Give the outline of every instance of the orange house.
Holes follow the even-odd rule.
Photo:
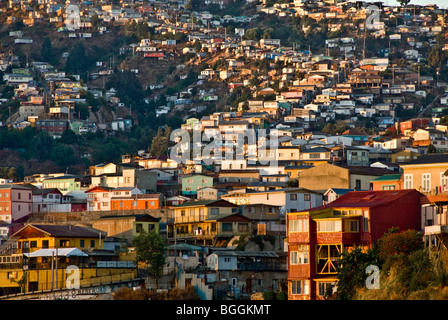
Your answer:
[[[112,197],[111,200],[111,210],[135,210],[156,209],[160,209],[162,204],[163,199],[161,193],[157,193],[153,194],[138,194],[130,196],[124,197],[126,196]]]
[[[372,186],[372,190],[400,190],[404,189],[403,186],[402,174],[386,174],[370,181],[370,182]]]

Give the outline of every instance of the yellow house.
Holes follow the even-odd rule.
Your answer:
[[[66,280],[72,274],[67,271],[69,266],[73,266],[79,269],[79,287],[103,283],[104,284],[116,281],[135,279],[137,271],[132,263],[124,263],[117,268],[118,262],[114,268],[99,268],[96,260],[101,259],[98,255],[94,256],[95,261],[90,258],[91,250],[103,248],[103,243],[106,233],[92,228],[79,226],[30,224],[13,234],[3,247],[0,256],[0,295],[23,293],[38,291],[66,288]]]
[[[437,153],[435,154],[428,154],[420,157],[407,163],[401,164],[401,167],[403,171],[403,189],[415,189],[426,195],[448,194],[448,154],[444,153],[444,154]]]
[[[106,237],[106,233],[101,231],[86,227],[66,225],[47,225],[39,224],[33,225],[31,224],[24,227],[11,236],[11,238],[17,239],[17,253],[27,253],[35,251],[39,249],[58,248],[64,248],[75,247],[81,249],[102,249],[102,241]]]
[[[201,240],[204,244],[210,244],[217,245],[228,240],[238,235],[247,235],[251,229],[251,220],[238,213],[239,206],[225,200],[219,200],[197,201],[186,202],[173,208],[174,218],[168,225],[168,238],[171,240],[175,239],[178,240],[192,241],[194,244]]]

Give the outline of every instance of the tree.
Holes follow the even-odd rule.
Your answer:
[[[49,37],[46,37],[44,40],[42,48],[42,59],[47,62],[49,62],[53,61],[54,56],[53,55],[53,50],[51,41]]]
[[[199,0],[190,0],[186,3],[185,8],[186,10],[197,11],[198,11],[200,4]]]
[[[150,154],[153,156],[158,156],[163,155],[167,152],[168,148],[169,141],[169,137],[167,137],[161,128],[159,128],[156,134],[152,140],[152,141],[150,149]]]
[[[437,153],[437,150],[433,144],[430,144],[428,147],[427,152],[428,154],[433,153]]]
[[[401,231],[397,228],[390,228],[377,242],[379,252],[379,256],[382,261],[386,260],[390,257],[395,255],[402,254],[407,255],[416,250],[422,249],[423,247],[422,237],[416,230],[408,229],[410,230]]]
[[[157,278],[162,274],[163,267],[166,263],[166,255],[167,247],[161,236],[157,233],[153,231],[149,232],[142,231],[140,235],[133,239],[133,243],[136,249],[136,262],[146,264],[148,273],[155,279],[156,283],[156,289],[158,286]]]
[[[91,65],[92,61],[86,54],[84,46],[82,42],[77,42],[74,46],[70,51],[67,59],[65,68],[67,73],[76,74],[82,73],[87,71],[87,68]]]
[[[351,252],[345,251],[343,252],[337,266],[337,276],[338,280],[337,285],[337,291],[334,298],[340,300],[351,300],[355,295],[357,290],[365,286],[365,283],[368,276],[366,270],[369,265],[379,265],[378,252],[376,249],[368,249],[366,253],[359,247],[355,247]]]
[[[250,40],[254,40],[255,41],[259,40],[258,31],[258,29],[257,28],[253,28],[248,30],[247,30],[245,34],[246,39]]]
[[[409,2],[410,4],[410,0],[397,0],[398,4],[399,2],[401,6],[406,6]]]

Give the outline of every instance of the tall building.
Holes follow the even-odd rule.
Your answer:
[[[413,229],[419,230],[422,228],[421,221],[421,207],[420,200],[424,195],[413,189],[411,190],[367,191],[355,191],[349,192],[328,204],[305,211],[287,213],[287,235],[289,259],[288,264],[288,295],[290,300],[310,300],[323,299],[328,287],[337,282],[337,268],[341,253],[352,250],[356,246],[360,246],[366,249],[372,247],[380,237],[392,227],[398,227],[402,230]]]

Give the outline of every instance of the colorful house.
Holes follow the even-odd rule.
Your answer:
[[[201,241],[204,245],[208,244],[212,244],[216,246],[238,235],[247,235],[251,230],[251,220],[238,213],[238,206],[225,200],[195,201],[185,202],[177,206],[173,207],[173,218],[168,224],[168,239],[173,240],[180,240],[195,243]]]
[[[137,210],[160,209],[162,205],[163,197],[162,193],[156,193],[152,194],[138,194],[126,196],[112,196],[110,201],[111,205],[111,211],[120,210]]]
[[[32,194],[33,189],[18,185],[7,184],[5,185],[0,185],[0,219],[4,221],[11,222],[20,222],[26,220],[32,212],[32,207],[33,203]]]
[[[94,254],[101,251],[107,233],[92,228],[70,225],[55,225],[31,224],[22,228],[11,236],[7,243],[2,246],[0,254],[0,295],[48,290],[59,290],[67,287],[67,279],[71,272],[68,267],[76,267],[79,272],[79,287],[111,283],[115,281],[131,280],[137,278],[137,270],[132,262],[120,261],[119,255],[108,254],[107,259],[114,267],[107,267],[106,261],[101,261],[102,257]]]
[[[357,191],[349,192],[328,204],[308,210],[299,212],[292,212],[287,214],[287,239],[289,256],[288,277],[288,295],[290,300],[309,300],[322,299],[328,288],[337,282],[337,268],[341,253],[346,250],[351,251],[356,245],[368,249],[390,228],[397,227],[403,230],[412,229],[421,230],[421,208],[420,201],[424,195],[415,190],[392,190],[390,191]]]
[[[197,175],[188,175],[181,178],[182,184],[182,195],[189,196],[196,196],[198,191],[196,190],[214,186],[213,185],[213,177],[209,176],[196,174]]]

